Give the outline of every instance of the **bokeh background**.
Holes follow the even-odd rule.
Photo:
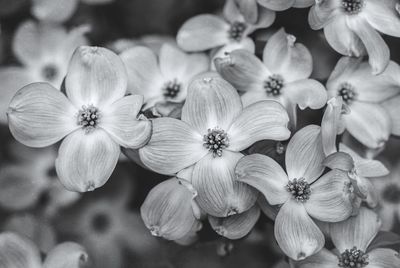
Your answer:
[[[10,134],[7,125],[0,124],[0,231],[12,230],[28,236],[34,240],[44,254],[58,243],[64,241],[75,241],[85,246],[91,256],[93,267],[107,268],[158,267],[208,267],[271,267],[283,258],[273,237],[273,223],[266,216],[262,215],[254,230],[246,237],[237,241],[229,241],[217,235],[206,222],[199,234],[199,241],[189,246],[184,246],[168,241],[152,237],[141,220],[139,209],[150,189],[167,178],[142,168],[123,156],[113,175],[105,186],[93,192],[82,194],[67,192],[58,182],[54,166],[58,145],[42,149],[31,149],[17,143]],[[68,29],[84,24],[90,25],[91,29],[87,36],[91,45],[107,47],[118,51],[128,47],[143,43],[143,37],[147,40],[152,40],[148,44],[156,46],[163,40],[173,40],[176,33],[182,23],[194,15],[204,13],[219,13],[225,0],[117,0],[103,5],[91,5],[80,3],[74,15],[62,25]],[[275,23],[268,29],[256,32],[252,35],[260,52],[269,36],[282,26],[309,48],[314,58],[314,72],[312,76],[320,81],[325,82],[340,56],[327,45],[321,32],[310,30],[307,20],[308,9],[292,9],[278,13]],[[27,20],[36,20],[31,14],[31,0],[0,0],[0,68],[11,66],[20,66],[21,62],[16,58],[12,51],[13,36],[20,25]],[[394,137],[390,141],[384,151],[379,155],[379,159],[394,170],[399,164],[400,141]],[[322,111],[306,111],[299,113],[300,125],[320,122]],[[392,60],[400,62],[400,41],[389,37],[385,37],[391,49]],[[0,100],[5,86],[10,86],[9,81],[0,81]],[[400,234],[398,220],[393,230]],[[397,176],[400,172],[398,168],[392,176]]]

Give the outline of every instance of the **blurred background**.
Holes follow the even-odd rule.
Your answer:
[[[17,143],[10,134],[5,120],[0,125],[0,231],[10,230],[29,236],[44,254],[61,241],[76,241],[86,247],[93,261],[93,267],[117,268],[148,267],[208,267],[273,267],[282,257],[273,236],[273,222],[263,214],[254,230],[246,237],[237,241],[229,241],[217,235],[206,222],[199,234],[199,241],[193,245],[185,246],[151,236],[141,220],[139,209],[150,189],[167,178],[142,168],[123,156],[113,175],[104,187],[83,195],[66,191],[59,183],[55,171],[54,163],[57,153],[57,146],[41,149],[31,149]],[[138,44],[145,44],[157,48],[162,42],[173,40],[178,29],[189,18],[200,13],[220,13],[224,0],[117,0],[100,4],[88,4],[92,1],[78,2],[75,10],[69,18],[58,24],[68,30],[87,24],[91,30],[86,34],[89,44],[107,47],[117,52]],[[278,13],[276,21],[269,29],[256,32],[252,35],[260,52],[271,33],[282,27],[310,49],[314,59],[314,70],[313,77],[323,82],[328,78],[339,57],[325,41],[322,33],[310,29],[307,21],[308,9],[292,9]],[[34,0],[0,0],[0,69],[24,68],[24,63],[14,52],[15,35],[21,25],[28,20],[38,21],[31,13]],[[0,110],[4,111],[8,106],[7,92],[16,91],[26,80],[11,75],[0,75]],[[397,138],[393,138],[378,158],[394,169],[398,166],[400,143]],[[322,111],[306,111],[299,113],[300,125],[320,122]],[[384,37],[391,48],[392,60],[400,63],[400,40]],[[397,216],[394,230],[400,234]],[[61,37],[58,42],[62,44],[65,40]],[[35,43],[27,44],[36,47]]]

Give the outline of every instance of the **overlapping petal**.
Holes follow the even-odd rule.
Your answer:
[[[67,136],[61,144],[56,162],[56,167],[57,173],[62,184],[68,189],[72,191],[81,192],[91,191],[105,184],[111,175],[118,161],[120,153],[120,148],[118,144],[112,140],[110,136],[105,131],[100,129],[96,129],[89,133],[81,129],[79,129]]]
[[[130,95],[114,102],[109,108],[105,110],[100,119],[102,128],[107,131],[110,136],[120,145],[124,147],[136,149],[144,146],[149,141],[152,127],[150,121],[143,117],[141,118],[136,118],[143,104],[143,97],[139,95]]]
[[[380,249],[375,249],[370,252],[369,253],[369,260],[368,258],[369,264],[367,265],[373,268],[395,268],[400,266],[400,260],[399,253],[392,249],[386,249],[388,248],[383,249],[379,248]]]
[[[234,169],[239,159],[243,156],[242,154],[225,150],[221,157],[215,157],[211,154],[207,155],[198,162],[194,167],[192,175],[192,183],[194,187],[198,192],[198,196],[196,198],[198,205],[209,215],[217,217],[224,217],[233,215],[244,212],[253,206],[257,198],[257,194],[256,190],[245,184],[237,181],[235,181],[235,174]]]
[[[345,220],[352,214],[353,210],[352,201],[349,195],[348,189],[345,186],[350,183],[347,172],[335,169],[324,175],[311,185],[311,193],[310,198],[304,205],[309,215],[316,219],[326,222],[337,222]]]
[[[205,73],[207,74],[199,75],[189,86],[188,93],[185,104],[183,107],[181,116],[182,120],[190,125],[202,135],[207,134],[208,129],[220,128],[226,131],[229,127],[235,118],[239,115],[242,110],[242,104],[239,96],[236,90],[230,84],[215,73]]]
[[[390,118],[392,125],[392,134],[399,136],[400,136],[400,120],[398,120],[398,116],[400,112],[400,95],[397,96],[392,98],[382,103],[382,105],[387,112],[390,117]]]
[[[47,256],[43,265],[43,268],[80,268],[85,266],[89,261],[89,257],[84,248],[78,244],[73,242],[64,242],[53,249],[49,252]]]
[[[302,260],[320,251],[324,245],[325,241],[323,234],[307,213],[305,208],[302,203],[297,202],[294,200],[290,200],[281,207],[275,221],[275,237],[280,247],[286,255],[295,260]]]
[[[194,17],[185,22],[179,30],[177,36],[177,42],[179,46],[183,49],[187,51],[202,51],[206,50],[226,44],[229,42],[229,38],[228,31],[230,26],[227,22],[220,18],[214,15],[206,14],[202,14]]]
[[[280,11],[288,9],[294,5],[295,0],[257,0],[258,3],[263,6],[269,9],[276,11]]]
[[[322,84],[315,80],[311,79],[303,79],[286,84],[283,89],[283,93],[291,102],[299,105],[300,109],[304,109],[308,107],[312,109],[320,109],[326,104],[327,100],[327,94],[325,88]]]
[[[114,53],[106,48],[81,46],[75,51],[71,59],[65,83],[67,96],[79,108],[84,105],[93,105],[99,108],[104,105],[110,104],[121,98],[125,95],[127,88],[127,75],[125,67],[120,58]]]
[[[331,224],[330,228],[330,232],[332,240],[339,252],[343,252],[347,249],[352,249],[354,246],[363,251],[366,252],[367,247],[379,231],[381,225],[381,221],[376,213],[366,208],[361,208],[358,215],[351,217],[345,221]]]
[[[288,175],[290,180],[297,178],[303,178],[311,183],[317,179],[322,173],[324,169],[322,162],[325,157],[322,146],[322,143],[320,133],[320,127],[313,125],[308,125],[295,134],[290,141],[287,148],[285,162]]]
[[[343,124],[341,116],[343,104],[342,98],[332,98],[327,102],[327,106],[322,119],[321,124],[321,136],[323,145],[323,149],[326,156],[336,152],[337,151],[336,144],[336,138],[342,129]]]
[[[46,83],[34,83],[26,86],[17,92],[11,101],[8,112],[9,126],[11,132],[17,140],[26,145],[33,147],[44,147],[55,143],[71,132],[79,127],[77,123],[77,110],[61,92],[50,85]]]
[[[395,0],[370,0],[366,6],[364,11],[366,20],[370,23],[372,27],[385,34],[397,37],[400,37],[400,22],[398,9],[399,8],[395,6],[399,3]]]
[[[321,1],[315,2],[315,5],[313,5],[310,11],[308,19],[310,25],[313,30],[317,30],[321,29],[334,19],[337,14],[339,7],[340,9],[340,5],[339,1],[333,1],[330,0],[326,1]]]
[[[247,184],[253,187],[262,193],[271,205],[283,204],[287,200],[290,198],[290,193],[286,191],[285,187],[288,183],[288,177],[280,165],[270,157],[259,154],[252,154],[241,158],[235,168],[236,180]]]
[[[139,151],[141,159],[146,166],[155,171],[162,174],[172,175],[190,166],[198,161],[209,152],[203,147],[203,136],[196,132],[186,123],[177,119],[167,118],[160,118],[152,121],[153,125],[153,130],[151,138],[147,145]]]
[[[210,223],[213,229],[220,235],[225,237],[229,239],[239,239],[245,236],[252,230],[258,219],[260,215],[260,210],[258,206],[254,206],[243,213],[230,216],[222,218],[219,218],[211,216],[208,217]]]
[[[337,268],[338,266],[338,258],[335,254],[324,248],[323,249],[314,255],[313,255],[302,261],[296,263],[296,267],[301,268]]]
[[[289,120],[287,113],[283,106],[279,103],[274,101],[260,101],[244,108],[242,112],[233,122],[227,131],[230,143],[228,149],[235,151],[240,151],[246,149],[254,143],[261,140],[268,139],[281,141],[290,138],[290,132],[287,127]]]

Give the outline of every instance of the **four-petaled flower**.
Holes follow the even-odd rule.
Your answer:
[[[27,146],[36,147],[44,147],[53,144],[66,137],[61,144],[56,162],[57,173],[64,186],[69,190],[82,192],[92,190],[103,185],[111,175],[117,163],[120,153],[120,146],[131,148],[140,148],[148,141],[151,133],[151,122],[142,117],[137,117],[143,103],[143,97],[138,95],[125,96],[127,85],[127,79],[125,67],[117,55],[105,48],[93,47],[79,47],[72,57],[67,75],[65,84],[67,98],[63,93],[47,83],[35,83],[27,85],[19,91],[12,100],[8,111],[9,127],[11,132],[16,139]]]
[[[343,55],[359,57],[368,54],[372,73],[377,74],[383,72],[389,63],[390,57],[390,52],[388,47],[378,31],[391,36],[400,37],[400,22],[399,13],[400,5],[397,0],[316,0],[314,5],[311,9],[309,15],[309,25],[315,30],[324,29],[325,37],[328,42],[335,50]]]
[[[352,186],[346,172],[336,169],[322,175],[324,168],[322,164],[324,157],[320,133],[320,127],[313,125],[309,125],[296,133],[291,139],[287,148],[285,161],[287,174],[280,165],[271,158],[267,156],[256,154],[243,157],[238,163],[235,170],[237,177],[237,181],[245,183],[260,191],[271,205],[282,205],[275,219],[275,236],[279,245],[285,254],[295,260],[302,260],[318,252],[324,245],[324,236],[312,218],[326,222],[338,222],[346,219],[352,214]]]
[[[188,178],[198,194],[196,200],[199,206],[208,214],[218,217],[224,217],[244,212],[253,206],[257,198],[255,190],[245,184],[234,181],[234,168],[238,160],[243,156],[240,152],[259,140],[267,139],[282,140],[289,138],[290,132],[287,128],[288,116],[282,105],[274,101],[260,101],[243,109],[240,98],[236,90],[227,82],[214,73],[206,73],[196,78],[189,86],[187,98],[182,110],[181,120],[170,118],[161,118],[153,120],[153,132],[149,143],[139,150],[140,157],[144,164],[154,171],[162,174],[171,175],[179,172],[177,178]]]

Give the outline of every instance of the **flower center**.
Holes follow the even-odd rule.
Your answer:
[[[219,156],[220,158],[222,155],[222,151],[229,146],[229,139],[227,133],[223,130],[217,127],[212,129],[208,129],[208,134],[204,135],[203,138],[204,144],[203,142],[204,147],[208,149],[213,155],[213,157]]]
[[[51,64],[47,64],[49,65],[45,65],[42,69],[42,75],[47,81],[51,81],[55,79],[58,74],[58,69],[55,65]]]
[[[173,80],[168,82],[164,85],[163,92],[164,92],[163,95],[167,98],[176,98],[179,93],[181,89],[181,84],[176,81],[178,80],[175,79]]]
[[[95,129],[99,123],[100,115],[98,108],[92,105],[88,105],[90,106],[82,106],[82,110],[79,110],[77,120],[78,118],[78,125],[82,126],[83,129],[88,133]]]
[[[93,216],[92,220],[91,224],[94,230],[99,233],[104,233],[110,228],[111,224],[111,220],[109,216],[103,213],[99,213]]]
[[[342,0],[342,6],[346,13],[351,14],[349,15],[357,14],[360,12],[364,5],[364,0]]]
[[[310,198],[311,192],[310,184],[303,178],[296,179],[296,178],[292,180],[286,185],[286,190],[291,193],[296,200],[296,201],[301,202],[305,202]]]
[[[247,26],[245,23],[237,21],[236,21],[232,23],[229,30],[229,37],[234,40],[239,41],[242,39],[243,34],[247,27]]]
[[[357,247],[353,247],[351,250],[347,249],[343,252],[339,258],[339,262],[338,265],[339,267],[348,268],[361,268],[365,267],[369,264],[368,259],[368,254],[365,253],[361,250],[357,249]]]
[[[346,104],[351,104],[354,99],[356,98],[357,94],[355,90],[354,86],[348,83],[343,83],[338,91],[338,96],[341,96],[343,100]]]
[[[274,75],[269,76],[268,81],[267,79],[264,83],[264,89],[266,90],[267,94],[268,95],[277,96],[281,95],[281,91],[284,85],[284,82],[283,77],[277,74],[272,74]]]
[[[382,194],[382,198],[389,203],[398,204],[400,203],[400,187],[394,184],[389,184],[391,185],[387,185],[385,189],[383,190]]]

